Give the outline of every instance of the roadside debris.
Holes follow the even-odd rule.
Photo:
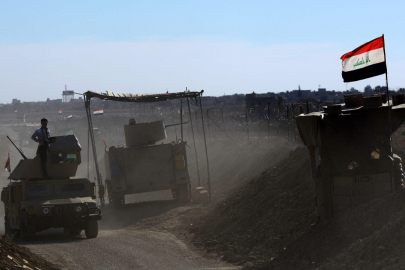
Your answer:
[[[4,236],[0,237],[0,269],[10,269],[44,270],[54,270],[59,269],[48,262],[44,259],[34,254],[27,248],[16,245],[11,240]]]

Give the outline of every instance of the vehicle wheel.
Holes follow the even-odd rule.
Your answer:
[[[87,238],[96,238],[98,235],[98,224],[97,220],[91,220],[87,222],[85,230],[85,234]]]
[[[188,186],[188,202],[191,202],[192,198],[191,189],[191,184],[186,185]]]
[[[179,201],[179,188],[175,188],[177,189],[172,189],[172,195],[174,200]]]
[[[7,215],[5,218],[5,235],[9,235],[10,236],[14,233],[10,226],[10,225]]]
[[[68,233],[73,236],[79,236],[81,233],[82,229],[75,227],[71,227],[68,229]]]
[[[190,198],[190,194],[189,185],[187,184],[183,184],[178,187],[178,201],[184,203],[190,202],[191,196]]]
[[[25,210],[22,214],[21,223],[21,236],[23,239],[24,240],[28,240],[32,239],[35,235],[35,227],[34,223],[29,221],[28,219],[28,215],[26,211]]]
[[[125,204],[125,195],[121,193],[111,193],[111,197],[109,197],[109,200],[111,204],[112,204],[114,208],[122,208]]]

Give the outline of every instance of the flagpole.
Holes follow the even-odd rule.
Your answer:
[[[9,172],[10,176],[11,174],[11,162],[9,152],[8,154],[8,162],[9,160],[8,168],[7,168]],[[11,184],[11,180],[10,178],[10,182]]]
[[[390,141],[390,152],[391,156],[393,155],[392,142],[392,132],[391,115],[391,110],[389,93],[388,80],[388,74],[387,63],[387,59],[385,49],[385,43],[384,34],[382,34],[383,40],[383,47],[385,60],[386,70],[386,92],[389,111],[389,123]]]
[[[388,106],[389,118],[389,122],[390,142],[390,154],[393,159],[392,137],[392,133],[391,114],[391,110],[389,94],[388,77],[387,61],[386,57],[385,46],[385,41],[384,34],[382,35],[383,39],[383,47],[385,60],[386,70],[386,91]],[[394,172],[394,169],[392,166],[391,174],[391,178],[392,192],[395,192]]]

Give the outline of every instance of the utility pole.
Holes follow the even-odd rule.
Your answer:
[[[270,106],[269,102],[267,108],[268,112],[267,110],[268,125],[268,138],[270,138]]]
[[[247,135],[248,141],[250,141],[249,133],[248,118],[248,114],[246,111],[245,116],[246,125]]]

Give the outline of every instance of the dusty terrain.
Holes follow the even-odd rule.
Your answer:
[[[180,240],[175,236],[167,232],[148,230],[142,230],[120,229],[118,230],[101,230],[98,237],[95,239],[89,240],[81,238],[67,238],[60,234],[55,233],[42,236],[37,240],[25,245],[37,254],[41,255],[46,259],[56,264],[62,269],[176,269],[218,269],[229,267],[228,269],[238,269],[216,259],[204,258],[197,253],[191,250]]]
[[[89,240],[85,239],[84,233],[79,237],[72,237],[62,234],[62,230],[49,230],[38,234],[34,241],[24,242],[19,239],[13,240],[16,244],[27,247],[37,255],[55,264],[57,268],[64,269],[216,269],[237,269],[241,268],[220,260],[220,256],[213,254],[209,254],[194,245],[191,241],[193,234],[189,232],[189,228],[197,218],[206,212],[208,204],[198,205],[194,204],[182,205],[160,202],[136,205],[129,205],[123,209],[118,211],[107,208],[103,208],[103,219],[100,223],[100,232],[98,238]],[[211,137],[208,141],[208,148],[213,196],[213,204],[220,201],[242,185],[257,173],[288,156],[289,151],[295,147],[295,142],[271,138],[259,139],[252,136],[249,142],[245,137],[244,133],[238,135],[234,133],[232,139],[222,137],[218,138]],[[197,137],[197,150],[201,185],[207,188],[207,167],[204,147],[202,139]],[[195,155],[192,142],[188,137],[188,150],[189,169],[192,180],[192,186],[196,188],[198,181]],[[82,137],[83,157],[82,169],[78,172],[78,176],[87,176],[86,154],[87,147],[86,142]],[[2,152],[12,152],[12,169],[17,163],[19,158],[12,147],[5,147]],[[1,131],[18,140],[21,135],[10,126]],[[35,153],[35,148],[30,146],[22,148],[27,155],[32,157]],[[6,178],[7,173],[1,175]]]
[[[45,259],[38,255],[33,253],[32,251],[24,247],[19,246],[14,244],[11,240],[3,236],[0,239],[0,269],[35,269],[50,270],[57,269],[56,266],[46,261]]]
[[[39,234],[34,241],[26,243],[19,241],[15,242],[23,245],[64,269],[134,269],[186,269],[240,269],[221,260],[220,256],[205,253],[193,245],[191,241],[193,234],[188,231],[194,220],[206,211],[207,203],[202,205],[194,204],[182,205],[164,202],[146,203],[147,204],[128,205],[119,211],[109,208],[103,209],[103,219],[100,223],[100,233],[97,239],[86,240],[84,236],[73,238],[62,234],[61,230],[50,230]],[[253,159],[244,165],[244,155],[236,155],[231,149],[225,155],[229,154],[226,159],[220,153],[226,151],[228,144],[217,143],[217,147],[210,158],[213,164],[212,175],[214,201],[220,201],[224,195],[224,190],[233,190],[254,175],[255,168],[267,167],[282,159],[293,147],[291,142],[280,147],[264,143],[260,149],[257,144],[251,143],[245,146]],[[256,163],[256,166],[247,171],[250,163]],[[204,179],[204,172],[200,177]]]
[[[312,190],[310,183],[310,167],[306,149],[299,148],[290,153],[288,157],[266,170],[236,191],[228,198],[209,209],[207,214],[199,219],[190,231],[196,234],[194,242],[197,246],[203,246],[210,252],[218,253],[224,260],[241,265],[259,264],[277,257],[279,252],[289,245],[311,228],[311,224],[316,222],[313,205]]]
[[[25,243],[20,240],[14,240],[17,244],[25,246],[39,256],[36,260],[46,259],[56,266],[44,263],[42,270],[54,267],[65,269],[235,269],[243,267],[247,269],[399,269],[405,267],[402,250],[405,237],[402,229],[404,222],[405,190],[384,198],[380,198],[347,210],[328,221],[318,221],[315,216],[308,152],[304,147],[297,147],[299,142],[278,137],[266,138],[251,137],[249,142],[242,132],[231,138],[210,138],[208,145],[213,199],[212,203],[182,205],[160,202],[127,206],[118,211],[107,208],[103,209],[103,219],[100,223],[100,233],[97,239],[86,240],[83,234],[79,237],[71,237],[62,234],[61,230],[51,230],[41,233],[31,242]],[[197,148],[201,185],[207,187],[206,163],[203,142],[200,137],[197,141]],[[189,167],[193,188],[198,182],[196,163],[192,141],[187,137]],[[394,136],[394,150],[404,158],[405,148],[404,130],[400,129]],[[81,175],[86,175],[86,169],[80,171]],[[32,154],[32,149],[28,148],[24,150]],[[2,152],[11,151],[5,147]]]
[[[83,237],[74,238],[62,235],[60,231],[50,231],[42,233],[31,243],[16,242],[28,247],[35,253],[54,263],[62,269],[129,269],[135,266],[139,269],[234,269],[224,261],[252,269],[397,269],[405,266],[405,261],[402,256],[404,214],[405,192],[401,191],[386,198],[377,199],[366,204],[351,208],[330,221],[317,222],[314,212],[308,155],[306,149],[298,148],[254,177],[250,181],[233,186],[227,199],[222,200],[220,196],[215,196],[213,204],[189,205],[170,204],[159,202],[151,204],[129,205],[124,209],[119,211],[105,210],[99,238],[88,240]],[[97,251],[89,254],[88,250]]]
[[[224,260],[239,265],[243,265],[248,269],[401,269],[405,267],[405,260],[403,254],[404,239],[403,226],[405,222],[404,216],[405,190],[401,190],[396,193],[383,198],[379,198],[362,205],[356,206],[340,213],[331,220],[319,220],[315,218],[308,152],[303,147],[290,152],[290,156],[273,167],[269,168],[236,191],[226,199],[206,209],[204,213],[188,231],[195,234],[193,241],[197,246],[204,248],[207,252],[218,254]],[[394,137],[394,151],[400,154],[404,153],[403,137],[400,130]]]

